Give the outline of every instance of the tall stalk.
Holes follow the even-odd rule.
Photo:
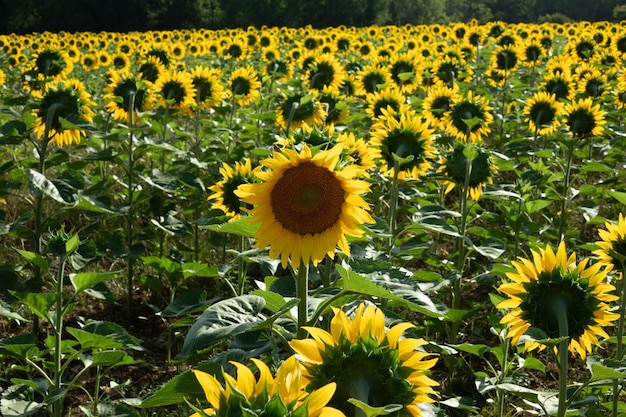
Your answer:
[[[567,160],[562,197],[561,210],[559,222],[558,236],[558,241],[564,240],[564,232],[566,220],[566,214],[568,199],[568,192],[570,184],[571,169],[572,165],[574,150],[575,140],[568,141],[568,149]]]
[[[552,304],[553,313],[556,314],[559,330],[559,336],[564,339],[560,341],[558,345],[558,355],[557,362],[559,373],[559,386],[558,409],[557,417],[565,417],[568,408],[567,393],[568,365],[568,352],[569,338],[568,317],[567,306],[564,300],[558,297]]]
[[[296,276],[296,295],[299,300],[297,311],[298,311],[297,322],[297,338],[302,339],[306,337],[306,330],[302,327],[307,323],[308,317],[308,265],[305,265],[301,262],[298,268]]]
[[[54,315],[54,354],[53,359],[54,367],[53,372],[54,378],[54,388],[61,389],[63,371],[62,360],[63,359],[62,348],[63,316],[63,291],[64,271],[67,258],[67,254],[63,252],[59,254],[59,267],[56,280],[56,303]],[[53,403],[53,413],[54,417],[62,417],[63,401],[65,396],[62,396]]]
[[[134,124],[134,112],[135,94],[131,94],[129,106],[129,137],[127,153],[127,191],[128,189],[127,199],[128,209],[126,215],[126,245],[128,253],[127,266],[127,313],[130,317],[133,297],[133,285],[134,275],[133,271],[134,265],[134,257],[131,251],[134,241],[134,218],[135,214],[134,197],[134,191],[135,187],[134,180],[134,136],[133,132]]]
[[[620,362],[623,358],[624,354],[623,349],[623,345],[624,325],[626,310],[626,286],[624,280],[624,276],[626,272],[626,259],[623,255],[619,254],[620,260],[620,272],[622,275],[620,293],[619,316],[616,332],[616,348],[615,361]],[[619,396],[621,389],[621,385],[618,379],[614,379],[613,384],[612,413],[612,417],[618,417]]]

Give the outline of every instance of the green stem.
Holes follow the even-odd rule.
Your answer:
[[[389,228],[390,236],[388,243],[388,254],[391,254],[394,244],[394,240],[396,232],[397,224],[397,214],[399,194],[399,183],[398,179],[399,173],[399,165],[398,161],[394,157],[394,170],[390,193],[390,197],[388,219]]]
[[[502,343],[502,359],[500,364],[501,370],[500,374],[498,378],[498,383],[504,382],[504,380],[507,376],[508,372],[508,353],[510,341],[509,337],[504,337]],[[506,391],[497,390],[498,410],[498,417],[503,417],[505,408],[506,398]]]
[[[616,354],[615,358],[619,363],[623,358],[623,343],[624,323],[625,319],[624,316],[626,312],[626,283],[624,280],[624,272],[626,272],[626,266],[624,262],[621,262],[621,269],[620,271],[622,274],[620,295],[619,316],[616,332]],[[612,415],[614,417],[618,416],[619,395],[621,388],[618,378],[613,381]]]
[[[461,278],[462,278],[465,261],[465,237],[467,225],[467,201],[470,190],[470,182],[472,170],[472,161],[466,158],[466,162],[464,182],[460,195],[460,206],[461,222],[459,228],[459,237],[457,240],[457,245],[458,255],[456,265],[458,276],[454,283],[453,308],[457,309],[460,308],[461,302]]]
[[[244,291],[246,274],[245,273],[245,261],[243,256],[241,255],[244,250],[244,237],[239,235],[239,240],[238,245],[239,243],[238,270],[237,272],[238,276],[238,294],[243,296]]]
[[[133,245],[134,237],[134,186],[134,157],[133,153],[134,141],[133,129],[134,125],[134,107],[135,95],[133,94],[130,99],[129,118],[129,138],[127,154],[127,176],[128,198],[127,202],[128,208],[126,218],[126,244],[128,253],[127,270],[127,314],[130,318],[133,298],[133,274],[134,258],[131,249]]]
[[[57,275],[56,290],[56,303],[54,321],[54,389],[60,389],[62,384],[62,376],[63,372],[62,365],[62,339],[63,317],[63,290],[64,272],[66,260],[66,255],[64,254],[59,257],[59,267]],[[62,417],[63,397],[54,402],[53,408],[55,417]]]
[[[574,143],[573,139],[568,148],[568,156],[565,175],[563,192],[562,197],[562,201],[558,234],[559,241],[564,240],[564,231],[566,219],[566,211],[567,207],[568,197],[567,198],[570,183],[571,169],[574,151]]]
[[[558,417],[565,417],[566,415],[568,405],[567,396],[568,361],[569,334],[567,305],[563,299],[557,298],[551,305],[553,312],[557,317],[559,329],[559,336],[566,338],[558,344],[558,360],[559,380]]]
[[[296,337],[299,339],[305,338],[306,334],[305,329],[302,328],[307,324],[308,314],[308,308],[307,304],[308,292],[308,266],[301,263],[297,271],[296,280],[296,295],[299,300],[298,308],[297,327],[297,333]]]

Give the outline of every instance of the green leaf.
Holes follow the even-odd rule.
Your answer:
[[[209,265],[205,263],[187,262],[181,265],[183,276],[186,279],[192,277],[219,277],[220,275],[218,267],[213,265]]]
[[[79,329],[73,328],[67,328],[67,332],[71,334],[78,341],[81,346],[81,350],[85,351],[97,349],[120,349],[125,347],[123,343],[118,342],[106,336],[103,336]]]
[[[64,198],[64,194],[67,197],[66,193],[62,193],[54,182],[49,180],[42,174],[32,169],[28,169],[27,174],[33,187],[39,190],[49,197],[58,202],[63,203],[73,203],[77,200],[75,198],[69,201]]]
[[[100,273],[96,272],[86,272],[84,273],[78,273],[70,275],[70,280],[75,290],[75,294],[78,294],[88,289],[93,287],[99,283],[104,281],[118,274],[117,272]]]
[[[539,199],[535,200],[528,201],[524,203],[524,207],[527,213],[532,214],[537,212],[549,206],[554,202],[550,200]]]
[[[522,367],[526,369],[532,369],[540,371],[544,374],[546,372],[544,363],[537,359],[537,358],[532,357],[528,357],[524,359],[524,361]]]
[[[176,317],[191,312],[199,311],[197,309],[204,309],[208,302],[206,299],[207,294],[204,289],[193,289],[183,293],[174,299],[160,314],[163,317]]]
[[[106,350],[104,351],[100,351],[93,354],[91,366],[93,367],[98,366],[112,367],[126,365],[130,365],[139,363],[142,361],[135,360],[129,355],[123,351],[119,350]]]
[[[465,352],[481,357],[483,357],[485,353],[490,351],[490,347],[483,344],[478,344],[464,343],[462,344],[454,345],[449,345],[456,349]]]
[[[498,259],[506,250],[506,244],[502,241],[498,239],[492,238],[486,238],[480,246],[473,246],[474,250],[491,260]]]
[[[14,249],[27,261],[44,270],[46,270],[49,268],[50,260],[40,255],[33,252],[28,251],[19,249]]]
[[[619,379],[626,378],[626,373],[620,372],[616,370],[597,363],[593,363],[590,367],[591,374],[591,378],[589,382],[594,382],[602,380],[613,379]]]
[[[389,404],[383,407],[373,407],[363,402],[353,398],[347,400],[365,413],[366,417],[375,417],[389,415],[389,414],[397,412],[403,408],[403,405],[399,404]]]
[[[265,305],[265,299],[252,295],[244,295],[221,301],[211,306],[198,318],[189,331],[178,356],[182,359],[190,356],[201,350],[227,338],[242,334],[265,320],[261,312]]]
[[[36,413],[46,405],[33,400],[34,395],[34,391],[32,387],[25,385],[15,385],[2,392],[2,398],[0,401],[0,415],[7,417],[25,417],[30,416]]]
[[[105,402],[98,402],[97,407],[97,417],[139,417],[139,414],[121,404],[116,404]]]
[[[272,312],[277,312],[287,303],[285,299],[279,294],[275,292],[263,290],[255,290],[250,294],[261,297],[265,300],[266,304],[266,308]]]
[[[28,307],[39,317],[47,321],[51,321],[51,317],[50,314],[57,301],[57,295],[53,293],[20,293],[11,291],[12,294]]]
[[[218,225],[212,225],[206,226],[207,229],[218,232],[232,234],[236,235],[250,238],[254,237],[256,232],[260,226],[260,223],[256,223],[254,224],[250,223],[251,216],[244,216],[239,219],[235,221],[222,224]]]
[[[73,206],[74,209],[83,210],[94,213],[110,215],[119,215],[119,213],[114,210],[109,206],[93,197],[84,195],[79,195],[77,202]]]
[[[620,191],[609,190],[608,193],[610,195],[617,200],[622,204],[626,205],[626,192],[618,192]]]
[[[120,343],[127,349],[131,349],[140,351],[145,349],[140,345],[140,340],[130,334],[121,326],[115,323],[107,321],[90,321],[82,327],[82,330],[94,334],[103,336]]]

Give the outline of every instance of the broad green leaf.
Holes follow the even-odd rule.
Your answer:
[[[123,343],[118,342],[111,338],[75,328],[67,328],[67,332],[74,336],[79,343],[82,351],[105,349],[120,349],[125,347]]]
[[[465,352],[481,357],[483,357],[485,353],[490,351],[490,347],[486,345],[482,344],[462,343],[464,344],[458,344],[449,345],[456,349]]]
[[[79,195],[77,201],[73,206],[74,209],[83,210],[94,213],[110,215],[118,215],[120,214],[111,208],[111,207],[91,196]]]
[[[205,263],[187,262],[181,265],[184,279],[191,277],[219,277],[220,275],[218,267],[214,265],[209,265]]]
[[[141,260],[145,263],[158,271],[162,272],[168,275],[173,275],[177,273],[181,273],[182,269],[180,263],[172,261],[172,260],[166,257],[150,256],[142,256]]]
[[[537,200],[533,200],[525,202],[524,205],[525,211],[530,214],[536,213],[537,212],[549,206],[554,202],[550,200],[538,199]]]
[[[547,372],[546,371],[544,363],[539,360],[539,359],[532,357],[528,357],[524,359],[522,367],[526,369],[532,369],[541,371],[543,373]]]
[[[353,398],[351,398],[347,401],[354,405],[361,410],[362,410],[366,417],[374,417],[383,416],[398,412],[400,410],[404,407],[402,404],[390,404],[383,407],[373,407],[363,402]]]
[[[626,205],[626,192],[615,191],[613,190],[609,190],[608,193],[610,195],[622,204]]]
[[[62,203],[75,203],[75,198],[68,202],[64,197],[65,194],[61,192],[57,186],[53,181],[49,180],[42,174],[32,169],[28,169],[27,174],[30,179],[31,184],[46,195],[56,201]]]
[[[109,272],[105,273],[93,272],[87,272],[83,273],[78,273],[70,275],[70,280],[75,290],[75,295],[85,290],[93,287],[99,283],[104,281],[118,274],[117,272]]]
[[[618,371],[609,367],[604,366],[600,364],[594,363],[590,365],[591,377],[590,382],[594,382],[602,380],[613,379],[621,379],[626,378],[626,373]]]
[[[129,355],[123,351],[119,350],[108,350],[104,351],[95,352],[92,357],[91,367],[99,366],[110,367],[118,366],[135,364],[141,362],[141,361],[136,360]]]
[[[14,249],[26,260],[44,270],[48,269],[50,262],[50,260],[40,255],[33,252],[28,251],[19,249]]]
[[[112,403],[99,401],[96,408],[98,417],[139,417],[139,414],[125,406],[120,404],[114,404]]]
[[[2,391],[2,398],[0,401],[0,414],[4,417],[25,417],[33,415],[43,408],[45,404],[37,402],[33,400],[34,394],[32,387],[25,385],[10,386],[6,391]]]
[[[506,244],[498,239],[492,238],[488,238],[479,246],[473,246],[474,250],[491,260],[498,259],[506,250]]]
[[[218,225],[212,225],[206,226],[207,229],[218,232],[232,234],[245,237],[253,238],[260,225],[259,223],[252,224],[250,221],[251,217],[245,216],[235,221],[222,224]]]
[[[199,351],[227,338],[239,335],[265,320],[261,312],[265,305],[265,299],[252,295],[244,295],[221,301],[209,307],[196,321],[188,332],[179,355],[180,359],[189,357]]]
[[[29,320],[25,318],[18,313],[12,310],[8,304],[5,304],[1,299],[0,302],[0,316],[2,316],[13,320],[25,322],[29,321]]]
[[[181,294],[172,301],[160,314],[163,317],[174,317],[191,312],[197,311],[200,308],[204,309],[208,302],[206,298],[207,294],[204,289],[192,289]]]
[[[127,349],[131,349],[140,351],[145,349],[141,345],[141,341],[127,332],[123,327],[115,323],[107,321],[90,321],[82,327],[82,330],[98,335],[104,336],[122,344]]]
[[[44,320],[51,321],[51,312],[55,306],[57,301],[57,295],[53,293],[26,293],[10,292],[18,299],[31,309],[31,311]]]
[[[275,292],[262,290],[255,290],[251,294],[261,297],[265,300],[267,309],[274,313],[281,309],[286,303],[286,300],[279,294]]]

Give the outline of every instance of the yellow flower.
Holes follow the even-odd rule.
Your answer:
[[[605,223],[605,229],[600,229],[598,233],[602,240],[595,242],[601,248],[592,252],[599,257],[600,262],[608,264],[617,269],[620,279],[624,271],[622,269],[625,265],[623,264],[624,260],[618,258],[626,258],[626,217],[620,212],[617,223],[609,222]]]
[[[220,169],[220,174],[222,175],[222,179],[214,185],[208,188],[214,193],[207,198],[210,200],[217,200],[213,203],[212,208],[222,210],[226,215],[231,216],[231,220],[235,220],[240,218],[242,213],[241,202],[239,198],[234,192],[240,185],[254,182],[256,178],[254,173],[259,168],[252,169],[250,160],[248,158],[244,163],[236,162],[234,167],[224,163]]]
[[[309,381],[307,389],[315,389],[332,381],[337,382],[337,389],[330,404],[351,416],[355,414],[355,406],[348,402],[348,398],[354,398],[373,407],[381,407],[391,404],[399,404],[404,406],[399,415],[423,416],[417,404],[434,402],[433,398],[436,394],[433,388],[439,384],[427,376],[427,371],[435,365],[438,359],[426,359],[431,355],[420,348],[428,343],[421,339],[402,337],[404,332],[414,326],[407,322],[398,323],[387,330],[383,311],[371,305],[366,307],[361,303],[357,308],[353,318],[349,318],[345,312],[339,309],[334,309],[334,316],[330,324],[330,332],[316,327],[305,327],[312,339],[292,340],[290,345],[303,361]]]
[[[229,91],[232,97],[234,97],[237,104],[241,106],[245,106],[253,102],[256,98],[260,96],[260,84],[257,73],[253,67],[249,66],[242,66],[234,70],[231,75],[229,82]]]
[[[262,224],[256,233],[256,247],[263,248],[270,245],[269,253],[272,258],[280,258],[284,268],[290,259],[295,267],[313,262],[316,266],[327,254],[332,256],[337,245],[347,256],[351,252],[345,236],[362,236],[364,232],[359,225],[374,222],[368,212],[369,206],[360,195],[369,191],[369,183],[355,179],[363,170],[356,166],[348,166],[338,171],[339,160],[343,147],[340,143],[329,150],[319,152],[314,155],[307,145],[303,144],[301,153],[289,148],[260,163],[269,170],[256,173],[263,183],[241,185],[235,193],[245,202],[254,206],[250,211],[253,216],[251,222]]]
[[[601,263],[589,266],[589,257],[577,263],[575,253],[567,254],[564,242],[560,242],[556,252],[549,246],[545,249],[532,250],[532,259],[521,258],[511,263],[517,272],[506,273],[511,281],[501,285],[498,290],[510,297],[497,305],[499,309],[511,309],[500,321],[508,327],[507,337],[511,338],[512,344],[517,344],[529,328],[535,328],[544,332],[548,338],[561,338],[557,304],[564,305],[568,324],[569,352],[578,353],[583,360],[591,352],[594,345],[600,346],[599,337],[606,338],[610,337],[603,328],[611,325],[620,316],[609,311],[608,302],[615,301],[618,297],[610,293],[616,289],[605,280],[609,270]],[[525,350],[543,349],[547,346],[534,340],[524,340]]]
[[[563,123],[567,125],[568,129],[572,136],[584,136],[590,134],[593,136],[601,135],[604,129],[603,126],[605,123],[605,113],[601,108],[599,104],[595,104],[591,98],[585,98],[566,104],[564,108],[564,112]]]

